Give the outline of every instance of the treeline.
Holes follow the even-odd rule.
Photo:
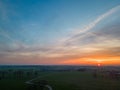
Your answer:
[[[40,72],[36,70],[19,70],[21,69],[15,70],[10,69],[8,70],[0,70],[0,80],[3,79],[16,79],[29,78],[33,78],[39,76]]]

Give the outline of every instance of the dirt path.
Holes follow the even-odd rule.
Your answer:
[[[33,84],[32,81],[36,80],[43,77],[47,76],[49,75],[43,75],[45,76],[40,76],[30,80],[25,82],[27,84],[31,84],[32,85]],[[53,90],[51,86],[49,85],[46,85],[44,86],[50,90]]]

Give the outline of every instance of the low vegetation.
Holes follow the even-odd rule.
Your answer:
[[[83,71],[58,71],[57,73],[57,71],[37,72],[36,74],[35,70],[31,70],[31,72],[26,70],[25,71],[24,69],[22,74],[17,76],[13,72],[18,71],[16,70],[13,71],[8,71],[8,73],[3,76],[2,76],[1,72],[0,75],[0,90],[27,90],[27,86],[28,87],[25,82],[34,78],[37,78],[31,82],[33,82],[33,83],[37,81],[44,80],[46,80],[48,83],[53,89],[54,90],[120,90],[120,79],[116,80],[116,79],[102,77],[102,75],[101,73],[97,73],[97,77],[94,77],[94,76],[93,72]],[[30,74],[26,73],[28,72],[32,73]],[[45,89],[43,90],[48,90],[46,89]],[[39,90],[41,90],[40,88]]]

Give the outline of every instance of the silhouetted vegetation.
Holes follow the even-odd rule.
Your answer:
[[[48,85],[52,86],[53,90],[120,90],[120,86],[119,88],[120,82],[120,67],[106,67],[99,69],[96,67],[91,67],[87,66],[83,67],[79,66],[42,66],[5,66],[3,67],[4,66],[0,67],[0,90],[47,90],[44,86],[48,84]],[[26,82],[32,79],[33,79],[32,82],[32,84],[27,84]],[[34,79],[35,78],[37,79]]]

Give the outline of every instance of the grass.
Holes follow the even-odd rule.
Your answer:
[[[92,75],[92,73],[84,72],[74,72],[76,71],[72,72],[72,71],[70,72],[41,72],[40,76],[42,77],[39,78],[35,80],[39,80],[43,79],[47,80],[49,83],[49,85],[51,85],[53,89],[54,90],[120,90],[120,80],[116,80],[104,78],[98,77],[99,78],[94,78]],[[32,78],[24,78],[22,79],[6,79],[0,80],[0,90],[25,90],[26,88],[26,86],[24,82]]]
[[[14,80],[6,79],[4,81],[4,79],[0,81],[0,90],[25,90],[26,86],[25,88],[24,80],[20,80],[12,79]]]
[[[84,73],[78,72],[60,72],[56,73],[50,73],[52,74],[41,79],[47,79],[52,87],[53,87],[53,90],[120,90],[120,81],[113,80],[109,79],[101,78],[102,77],[97,78],[93,78],[92,73],[88,73],[82,72]]]

